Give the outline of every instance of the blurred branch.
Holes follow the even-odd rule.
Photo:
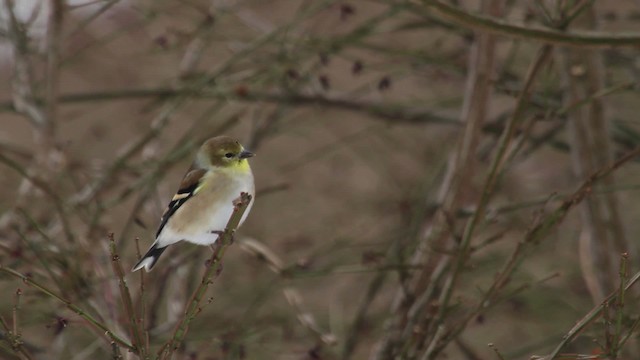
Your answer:
[[[125,167],[130,159],[144,149],[145,146],[160,135],[162,131],[167,124],[171,116],[178,108],[183,103],[180,101],[174,101],[166,104],[162,108],[159,113],[154,119],[151,124],[149,131],[145,132],[144,135],[131,143],[126,145],[119,156],[116,158],[98,179],[88,185],[74,196],[72,200],[75,203],[86,203],[94,199],[106,186],[110,184],[113,178],[119,171]]]
[[[45,96],[45,105],[44,112],[47,126],[53,128],[48,130],[51,134],[46,134],[47,137],[53,138],[53,129],[56,123],[58,94],[59,88],[60,53],[65,4],[65,0],[50,0],[50,6],[49,17],[47,27],[46,56],[47,60],[46,69]]]
[[[26,243],[42,266],[51,280],[55,283],[58,290],[64,296],[66,290],[58,276],[55,273],[45,254],[42,250],[40,244],[37,244],[24,234],[17,227],[15,230],[22,241]],[[39,225],[30,214],[29,214],[23,209],[18,209],[19,212],[30,227],[36,230],[44,240],[44,244],[53,244],[54,242]],[[47,254],[51,254],[48,251]]]
[[[640,278],[640,272],[638,272],[626,282],[624,286],[621,286],[618,290],[614,291],[590,311],[573,326],[566,335],[564,335],[562,340],[549,355],[542,357],[532,357],[532,359],[549,360],[557,359],[560,354],[560,352],[565,346],[567,344],[574,340],[577,335],[581,333],[583,329],[599,317],[605,308],[608,307],[610,302],[620,296],[620,294],[629,290]]]
[[[104,1],[100,1],[105,3],[98,9],[86,18],[84,19],[71,30],[67,36],[67,38],[70,38],[81,32],[96,19],[100,16],[108,11],[112,7],[122,0],[108,0]],[[67,5],[73,9],[80,7],[86,4],[84,4],[75,6],[69,4]]]
[[[325,332],[318,326],[314,316],[309,312],[305,310],[302,296],[299,291],[290,284],[290,275],[284,265],[283,260],[264,244],[252,239],[239,240],[239,247],[246,252],[256,257],[266,263],[271,270],[278,275],[281,279],[285,280],[287,284],[283,290],[283,293],[288,302],[294,309],[296,313],[298,321],[306,328],[315,335],[318,340],[327,345],[335,345],[336,341],[335,335]]]
[[[415,0],[427,7],[434,8],[438,13],[459,25],[481,31],[486,31],[495,34],[518,39],[539,41],[550,45],[563,46],[599,48],[606,47],[637,47],[640,42],[640,34],[633,33],[627,34],[613,34],[601,32],[586,33],[580,32],[569,32],[525,26],[511,24],[504,20],[480,14],[471,14],[458,7],[435,0]],[[420,5],[410,4],[411,9],[420,9]]]
[[[405,336],[407,331],[414,332],[415,327],[422,323],[426,309],[425,303],[435,295],[434,276],[439,280],[450,262],[448,255],[443,258],[440,254],[433,254],[429,249],[436,248],[444,248],[454,234],[449,219],[449,214],[455,213],[463,201],[463,190],[470,187],[477,154],[477,147],[488,112],[488,104],[492,95],[491,80],[494,75],[495,38],[487,34],[479,34],[471,49],[471,55],[468,61],[469,72],[467,79],[461,118],[465,128],[459,139],[455,152],[450,155],[446,173],[442,180],[438,194],[438,201],[442,205],[421,239],[410,263],[414,265],[423,264],[423,270],[411,279],[402,279],[391,309],[393,316],[386,326],[388,330],[372,356],[375,360],[407,355],[398,351],[415,351],[413,347],[420,348],[425,341],[425,336],[433,336],[434,331],[424,331],[413,336]],[[503,4],[501,0],[489,0],[481,2],[482,11],[498,14],[502,12]]]
[[[42,189],[54,199],[54,204],[59,213],[64,233],[69,242],[74,242],[74,236],[69,225],[63,203],[59,197],[52,191],[48,191],[50,187],[42,184],[52,183],[54,172],[60,164],[64,164],[64,155],[55,147],[55,119],[57,98],[60,42],[64,9],[64,0],[51,0],[50,14],[47,25],[47,64],[44,103],[35,97],[38,92],[36,78],[37,73],[32,63],[37,54],[32,54],[29,36],[29,23],[21,23],[15,13],[13,0],[4,0],[4,6],[7,11],[10,43],[13,51],[12,96],[12,105],[17,111],[25,116],[32,124],[36,150],[30,168],[10,166],[17,170],[22,169],[21,173],[24,177],[19,192],[18,204],[33,199],[37,192],[32,191],[34,186]],[[11,161],[3,156],[3,162],[7,163]],[[33,180],[37,178],[41,179],[40,184]]]
[[[216,99],[228,101],[251,102],[262,102],[284,104],[295,106],[316,106],[363,112],[370,114],[381,119],[390,120],[394,123],[407,123],[411,124],[434,123],[454,125],[459,126],[459,122],[449,117],[438,115],[422,109],[407,110],[402,104],[386,104],[363,101],[357,101],[345,98],[297,93],[283,93],[254,91],[244,88],[240,88],[228,91],[158,88],[156,89],[140,89],[85,93],[63,95],[57,100],[61,103],[72,103],[98,101],[125,100],[140,98],[162,98],[180,96],[185,96],[193,98]],[[0,111],[15,111],[15,107],[10,100],[0,101]]]
[[[15,293],[14,300],[14,304],[12,314],[12,327],[7,323],[1,315],[0,318],[0,324],[4,330],[4,334],[0,334],[0,338],[5,340],[9,346],[14,352],[23,355],[19,358],[23,358],[29,360],[33,360],[32,356],[23,345],[22,334],[18,324],[18,312],[20,308],[20,297],[22,294],[22,290],[18,288]]]
[[[45,286],[34,280],[32,278],[0,264],[0,272],[10,275],[20,280],[44,294],[58,301],[85,320],[103,332],[106,337],[121,346],[133,351],[136,350],[134,346],[130,344],[125,340],[115,334],[103,324],[90,315],[73,303],[61,297]]]
[[[496,296],[510,281],[514,272],[522,262],[527,249],[540,243],[554,227],[561,223],[569,212],[591,194],[594,185],[606,178],[623,165],[636,157],[640,155],[640,147],[637,147],[612,163],[600,169],[587,178],[575,192],[565,197],[555,209],[548,214],[537,218],[522,239],[517,245],[501,269],[496,275],[492,284],[477,303],[475,309],[465,316],[465,318],[449,330],[445,339],[450,341],[463,331],[469,321],[488,308],[493,305]],[[444,348],[443,343],[439,348]]]
[[[202,56],[207,49],[207,44],[213,32],[214,18],[210,13],[205,13],[203,19],[198,26],[195,32],[194,37],[188,45],[181,59],[179,67],[179,76],[181,79],[185,79],[191,76],[197,76],[196,70]]]
[[[5,156],[0,151],[0,163],[2,163],[14,170],[35,187],[43,191],[46,195],[50,197],[59,215],[60,219],[66,238],[69,242],[73,242],[74,237],[68,220],[63,200],[59,196],[50,186],[48,182],[39,178],[35,175],[31,175],[25,168],[15,161]]]
[[[134,348],[132,351],[140,357],[140,358],[145,359],[148,351],[148,345],[144,337],[144,332],[142,328],[142,323],[138,318],[134,309],[130,292],[126,280],[124,279],[125,275],[120,262],[120,258],[117,252],[113,233],[108,234],[109,244],[109,249],[111,257],[111,261],[113,270],[118,279],[118,283],[123,306],[129,322],[129,328],[133,342],[132,344]]]
[[[611,140],[611,127],[605,101],[601,98],[594,98],[582,107],[580,99],[586,98],[588,94],[596,94],[605,91],[605,71],[602,53],[581,49],[561,49],[557,54],[560,78],[566,90],[564,98],[571,149],[572,168],[577,178],[583,178],[597,169],[611,162],[613,151]],[[616,259],[621,252],[635,253],[631,244],[625,238],[625,233],[616,193],[610,193],[599,197],[591,197],[581,205],[581,218],[579,244],[580,263],[584,280],[594,302],[599,302],[610,292],[617,276]],[[579,20],[591,29],[596,26],[596,16],[594,8],[590,8]],[[611,186],[616,182],[613,176],[603,181],[603,186]]]
[[[200,284],[193,293],[191,299],[185,308],[184,314],[182,318],[178,323],[171,339],[163,345],[158,353],[158,357],[162,359],[171,359],[173,353],[178,349],[187,333],[189,324],[201,310],[200,303],[209,286],[222,271],[223,267],[222,261],[227,249],[233,240],[234,233],[238,226],[247,208],[252,200],[252,196],[246,193],[242,193],[236,203],[234,203],[234,209],[224,231],[212,246],[213,254],[208,262]]]
[[[514,111],[502,134],[498,147],[483,187],[481,197],[476,207],[476,210],[465,228],[459,247],[454,269],[451,276],[444,285],[440,311],[438,318],[441,320],[445,310],[449,302],[452,291],[457,279],[461,272],[463,267],[467,260],[467,256],[475,228],[484,214],[494,190],[497,179],[505,160],[508,155],[508,150],[516,129],[522,118],[522,112],[524,109],[537,75],[549,58],[551,54],[551,47],[545,46],[539,51],[538,55],[529,68],[526,78],[525,85],[517,101],[516,109]]]
[[[14,5],[13,0],[4,0],[4,6],[7,11],[8,21],[8,34],[13,48],[14,64],[12,94],[12,100],[10,103],[17,112],[25,114],[35,127],[43,126],[46,122],[46,118],[40,108],[36,105],[35,94],[33,87],[33,71],[29,57],[29,42],[28,33],[25,24],[20,23],[14,12]]]

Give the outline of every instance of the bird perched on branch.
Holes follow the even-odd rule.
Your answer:
[[[247,159],[255,155],[245,149],[238,141],[224,135],[207,140],[200,148],[193,164],[183,179],[178,190],[169,203],[168,208],[162,216],[155,240],[147,252],[131,270],[136,271],[144,267],[147,272],[153,268],[158,259],[168,246],[183,240],[200,245],[210,245],[215,243],[224,230],[234,208],[234,203],[243,192],[253,195],[255,191],[253,174]],[[243,223],[253,204],[252,200],[240,221],[240,225]]]

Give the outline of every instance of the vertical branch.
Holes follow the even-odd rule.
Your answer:
[[[124,272],[120,263],[118,254],[117,253],[113,233],[108,234],[109,242],[109,248],[113,270],[118,279],[118,283],[123,306],[129,322],[129,328],[133,342],[132,344],[134,348],[133,351],[142,358],[146,356],[145,352],[146,348],[142,330],[134,309],[133,304],[128,286],[124,277]]]
[[[27,24],[20,22],[15,13],[13,0],[4,0],[4,6],[7,12],[8,22],[8,33],[13,52],[12,97],[14,108],[29,120],[32,126],[36,147],[36,152],[33,163],[28,172],[32,177],[41,177],[44,181],[50,178],[50,171],[55,169],[55,165],[61,163],[63,159],[62,155],[55,147],[55,124],[56,106],[58,95],[58,82],[59,54],[64,8],[64,0],[52,0],[48,24],[47,51],[47,73],[45,99],[45,109],[36,99],[38,92],[35,86],[35,72],[33,64],[34,54],[31,53]],[[67,240],[73,241],[74,237],[69,225],[66,213],[61,205],[56,203],[60,217],[60,221]],[[33,183],[25,178],[20,187],[18,204],[27,200],[23,195],[32,194]]]
[[[620,213],[616,192],[610,192],[597,197],[590,197],[580,208],[581,228],[579,243],[580,262],[585,282],[594,302],[600,302],[613,288],[617,275],[616,260],[619,253],[626,252],[635,253],[635,249],[625,238],[625,233]],[[573,170],[577,178],[583,178],[598,168],[610,162],[613,154],[611,143],[610,121],[607,115],[604,98],[598,97],[568,113],[568,122]],[[564,101],[567,105],[604,90],[604,68],[602,54],[593,50],[575,49],[562,49],[556,54],[562,69],[560,73],[565,89]],[[595,10],[591,8],[576,20],[590,28],[595,28]],[[616,183],[615,175],[602,182],[601,187],[611,187]]]
[[[600,303],[593,308],[570,329],[562,338],[562,340],[549,355],[538,358],[542,360],[551,360],[556,359],[560,356],[560,352],[565,346],[576,338],[584,329],[586,327],[600,317],[611,300],[612,300],[618,295],[623,294],[631,289],[634,284],[640,280],[640,272],[637,272],[618,289],[610,294]]]
[[[15,293],[13,310],[12,311],[12,324],[11,328],[1,316],[0,319],[0,323],[6,334],[0,334],[0,338],[4,338],[12,350],[22,355],[23,359],[31,360],[32,356],[23,345],[24,343],[22,339],[22,333],[19,326],[19,322],[18,318],[20,309],[20,302],[22,291],[19,287]]]
[[[13,65],[14,67],[12,77],[12,98],[15,109],[26,116],[35,127],[42,126],[45,122],[45,116],[36,103],[33,88],[33,73],[31,61],[29,55],[29,38],[25,24],[21,23],[16,16],[14,10],[14,4],[13,0],[4,0],[4,6],[7,12],[8,22],[8,34],[13,50]]]
[[[33,358],[31,355],[23,345],[23,341],[21,340],[21,336],[16,335],[7,322],[1,315],[0,318],[0,325],[4,331],[4,333],[0,332],[0,339],[3,339],[7,344],[14,352],[19,353],[27,360],[32,360]]]
[[[428,285],[435,267],[442,267],[443,262],[448,262],[448,257],[443,258],[438,254],[433,254],[429,249],[445,247],[451,238],[451,228],[449,224],[449,214],[455,213],[462,203],[464,190],[470,188],[478,144],[486,118],[490,101],[492,75],[494,75],[495,37],[484,33],[477,33],[476,42],[472,45],[468,69],[469,69],[461,117],[462,121],[466,124],[455,153],[450,157],[446,175],[442,181],[438,195],[438,201],[442,206],[419,244],[415,255],[411,261],[413,265],[424,264],[425,268],[414,278],[409,286],[400,286],[392,307],[393,318],[387,326],[390,330],[374,354],[375,359],[387,358],[393,353],[394,343],[400,341],[401,329],[411,326],[422,316],[424,308],[411,310],[414,301],[421,293],[430,288]],[[483,11],[498,16],[502,12],[503,0],[484,0],[481,5]],[[405,289],[411,289],[411,294],[406,294]]]
[[[64,0],[50,0],[50,10],[47,27],[46,50],[46,56],[47,62],[46,67],[45,96],[44,94],[45,104],[44,112],[46,121],[40,135],[45,137],[41,141],[50,141],[54,139],[55,125],[57,117],[57,107],[59,83],[59,70],[60,52],[62,32],[64,16],[64,9],[65,5]],[[52,148],[53,144],[48,144],[47,148]]]
[[[22,294],[22,289],[18,288],[15,293],[13,310],[12,313],[12,319],[13,333],[16,338],[16,339],[20,339],[21,333],[19,329],[19,324],[18,326],[19,321],[18,319],[20,307],[20,298]]]
[[[147,321],[146,322],[147,310],[147,299],[145,289],[145,272],[140,270],[140,292],[139,296],[140,300],[140,308],[139,329],[141,329],[144,342],[144,350],[148,355],[149,351],[149,336],[148,331],[146,327]],[[139,240],[136,236],[136,255],[137,260],[141,259],[142,255],[140,248]]]
[[[611,359],[616,359],[619,354],[623,329],[623,323],[625,300],[626,295],[625,290],[625,286],[628,276],[628,253],[622,253],[619,269],[619,284],[618,295],[615,304],[615,315],[616,315],[612,345],[613,343],[613,347],[610,352]]]
[[[234,205],[234,209],[223,233],[213,246],[214,251],[207,265],[200,284],[193,293],[191,299],[186,306],[182,319],[178,323],[171,338],[168,342],[164,344],[158,353],[158,358],[163,359],[170,359],[175,351],[179,348],[187,333],[189,324],[200,311],[200,303],[209,286],[221,272],[223,268],[222,260],[227,249],[232,242],[233,235],[239,224],[241,219],[252,199],[252,196],[246,193],[242,193],[239,199]]]
[[[520,123],[523,110],[531,93],[534,82],[549,57],[552,49],[548,46],[544,46],[539,52],[536,58],[529,69],[524,86],[518,98],[515,110],[510,119],[507,123],[501,137],[496,154],[492,162],[489,173],[483,187],[483,192],[477,206],[476,210],[465,228],[459,248],[455,266],[452,273],[445,284],[441,299],[440,318],[445,309],[444,307],[449,303],[453,288],[464,265],[470,249],[471,242],[475,228],[484,215],[484,212],[493,193],[497,179],[507,155],[509,147],[518,124]]]

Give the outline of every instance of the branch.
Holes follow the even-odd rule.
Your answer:
[[[523,240],[517,245],[502,268],[497,274],[491,286],[477,304],[474,310],[470,313],[453,328],[449,332],[445,339],[453,339],[465,329],[467,323],[483,311],[494,304],[494,300],[499,291],[505,287],[511,279],[514,272],[522,261],[527,246],[539,244],[547,235],[550,231],[563,221],[566,215],[576,206],[592,193],[593,186],[598,182],[607,177],[623,165],[636,157],[640,156],[640,146],[624,155],[611,164],[598,170],[585,180],[577,190],[571,194],[565,197],[562,201],[552,212],[535,222],[525,235]],[[628,282],[627,289],[634,282]]]
[[[640,43],[640,34],[634,33],[624,33],[614,34],[599,32],[569,32],[511,24],[506,21],[493,17],[469,13],[455,6],[446,4],[437,0],[422,0],[421,3],[436,10],[441,15],[461,26],[480,31],[484,31],[513,38],[538,41],[552,45],[597,48],[626,47],[637,47]],[[413,5],[412,8],[423,10],[419,6]]]
[[[5,267],[0,264],[0,272],[3,272],[21,280],[28,285],[36,289],[44,294],[57,300],[67,307],[70,310],[75,313],[100,330],[103,331],[106,336],[119,345],[133,351],[136,350],[134,346],[130,344],[125,340],[115,334],[104,325],[76,305],[58,295],[48,288],[32,279],[32,278],[12,269]]]
[[[501,136],[500,142],[485,182],[482,194],[477,206],[477,209],[472,217],[466,225],[450,277],[445,281],[440,299],[440,306],[436,320],[433,322],[438,325],[442,324],[452,296],[454,288],[467,262],[473,235],[476,227],[480,222],[488,205],[508,153],[509,146],[514,136],[516,127],[520,122],[522,118],[522,113],[529,97],[537,75],[549,58],[551,53],[551,47],[545,46],[540,50],[536,59],[532,62],[527,75],[525,85],[520,95],[515,109]],[[441,348],[433,348],[439,350]]]
[[[114,272],[118,278],[118,283],[124,309],[129,320],[129,325],[131,336],[134,340],[132,345],[136,348],[132,351],[137,354],[140,358],[144,359],[146,355],[146,345],[144,339],[143,332],[140,326],[141,324],[135,313],[132,300],[128,286],[124,277],[125,274],[120,263],[120,258],[116,250],[116,246],[113,233],[108,234],[109,244],[109,248]]]
[[[5,156],[0,151],[0,164],[4,164],[15,171],[34,186],[44,192],[48,196],[50,197],[55,207],[59,214],[61,223],[66,237],[69,242],[73,242],[74,236],[67,218],[67,213],[63,199],[57,194],[55,190],[50,187],[47,181],[29,173],[26,169],[17,162]]]
[[[376,117],[398,123],[418,124],[427,123],[435,123],[459,126],[460,122],[452,118],[435,114],[425,110],[417,109],[413,111],[408,111],[399,104],[386,104],[364,101],[356,101],[344,98],[310,94],[251,91],[246,89],[237,90],[205,90],[158,88],[151,88],[147,89],[138,89],[88,92],[62,95],[58,99],[58,103],[74,103],[98,101],[127,100],[145,98],[159,98],[187,96],[193,98],[229,100],[244,102],[264,102],[297,106],[322,106],[346,110],[364,112]],[[9,100],[0,100],[0,111],[17,111],[15,105]],[[36,98],[36,102],[43,101]]]
[[[46,74],[45,97],[45,106],[44,111],[47,125],[52,128],[56,122],[58,93],[59,87],[59,74],[60,52],[65,4],[64,0],[51,0],[50,3],[51,8],[48,22],[47,37],[47,61]]]
[[[11,44],[13,48],[13,54],[12,95],[13,100],[10,102],[16,111],[27,116],[33,125],[37,127],[42,126],[46,121],[45,116],[40,108],[36,104],[33,86],[33,71],[29,57],[29,39],[26,27],[17,18],[13,10],[14,5],[13,0],[4,0],[4,6],[7,10],[8,24],[8,33]]]
[[[200,303],[209,286],[222,271],[223,267],[222,260],[227,249],[232,242],[234,232],[238,227],[245,212],[252,199],[252,195],[242,192],[239,199],[235,204],[233,212],[224,231],[213,246],[213,254],[207,263],[206,269],[200,284],[193,293],[191,299],[185,308],[185,312],[175,329],[172,338],[166,343],[163,346],[158,353],[158,358],[166,359],[170,359],[174,351],[178,349],[185,337],[190,323],[201,310]]]
[[[312,313],[305,309],[302,295],[291,283],[290,278],[290,274],[285,267],[284,262],[279,256],[263,243],[253,239],[246,239],[238,243],[241,249],[266,263],[270,269],[280,277],[286,284],[283,290],[283,294],[296,313],[296,316],[301,325],[307,329],[315,336],[318,341],[331,346],[336,344],[337,341],[335,335],[330,332],[325,332],[317,323]]]
[[[606,299],[596,306],[573,326],[563,338],[559,345],[548,355],[538,359],[543,360],[552,360],[558,357],[559,353],[563,347],[574,339],[582,330],[585,327],[598,317],[606,306],[607,307],[612,299],[616,298],[616,296],[630,289],[640,278],[640,272],[637,272],[632,278],[628,280],[624,286],[617,290],[612,292]]]

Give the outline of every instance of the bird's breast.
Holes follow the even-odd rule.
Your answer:
[[[190,199],[186,205],[191,205],[181,207],[174,215],[176,221],[170,224],[174,231],[185,234],[185,241],[197,235],[208,234],[212,231],[220,231],[224,230],[234,208],[234,201],[244,192],[254,195],[254,187],[253,178],[250,173],[248,176],[233,176],[213,175],[216,177],[207,180],[201,190]],[[243,220],[248,212],[246,210]]]

